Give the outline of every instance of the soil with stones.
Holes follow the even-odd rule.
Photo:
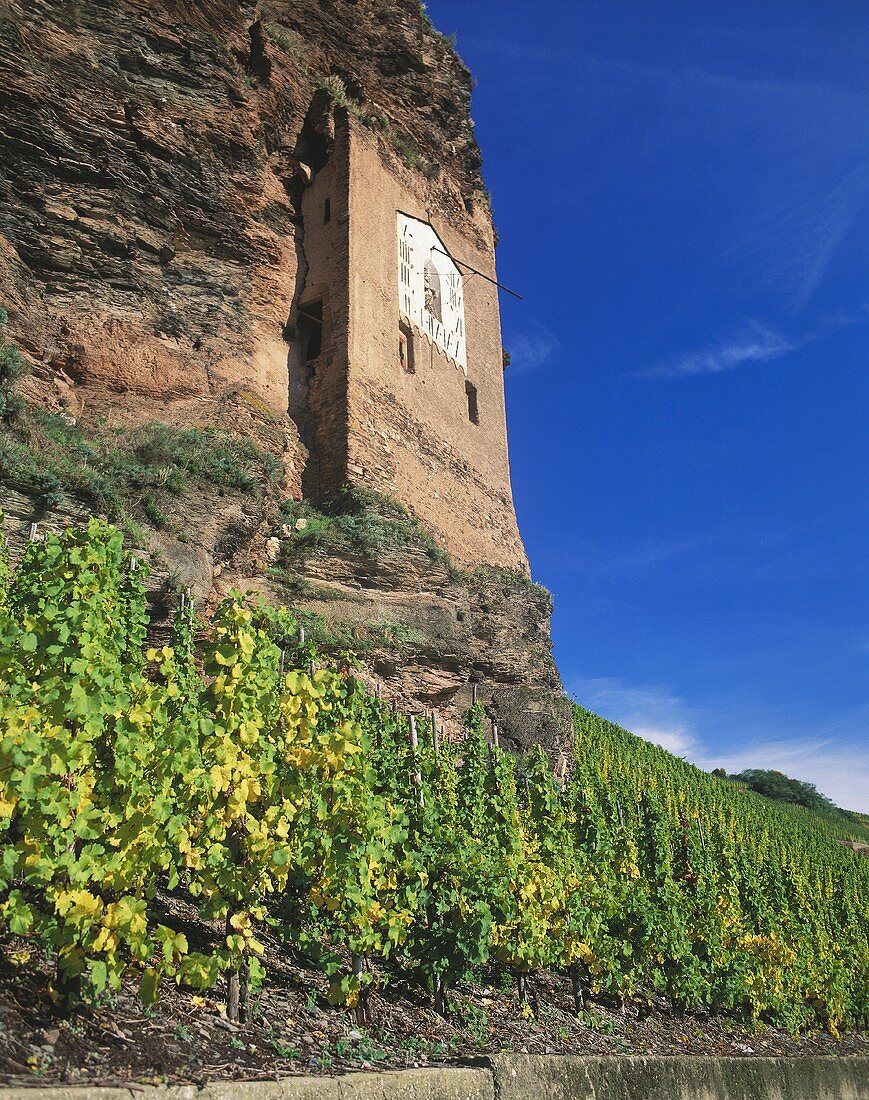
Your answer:
[[[7,937],[0,945],[0,1078],[6,1084],[125,1085],[131,1083],[205,1083],[211,1080],[267,1080],[291,1076],[464,1062],[488,1054],[510,1052],[615,1055],[681,1054],[746,1056],[869,1055],[869,1034],[851,1032],[837,1039],[823,1032],[798,1039],[764,1025],[748,1029],[730,1017],[698,1014],[677,1018],[663,999],[653,1000],[652,1007],[596,1001],[578,1016],[573,1009],[570,981],[564,974],[546,973],[529,980],[529,1005],[519,1004],[513,976],[496,966],[482,972],[478,981],[453,990],[447,1019],[434,1013],[429,995],[397,973],[378,972],[377,992],[370,995],[364,1027],[349,1012],[327,1005],[325,978],[302,958],[290,956],[266,936],[268,976],[262,989],[253,996],[249,1021],[237,1025],[226,1019],[222,989],[203,994],[165,982],[157,1005],[143,1007],[135,979],[98,1004],[66,1010],[58,1004],[51,987],[52,969],[26,941]]]

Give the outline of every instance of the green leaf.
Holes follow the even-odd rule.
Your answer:
[[[154,968],[148,968],[143,972],[140,982],[139,992],[143,1003],[147,1005],[155,1003],[158,998],[158,989],[160,977],[159,972]]]
[[[91,982],[97,995],[101,995],[106,986],[108,977],[108,972],[106,963],[101,960],[88,960],[88,968],[90,972]]]

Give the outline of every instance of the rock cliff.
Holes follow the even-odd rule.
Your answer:
[[[153,565],[152,588],[169,610],[175,590],[189,586],[206,606],[234,585],[307,609],[333,638],[358,648],[364,672],[408,706],[437,707],[449,722],[469,700],[474,682],[509,744],[520,749],[539,739],[557,759],[569,744],[569,725],[549,644],[549,601],[543,590],[498,571],[459,573],[434,554],[420,531],[396,545],[311,544],[296,550],[284,503],[301,498],[305,446],[288,410],[286,330],[303,261],[301,196],[321,144],[329,140],[329,108],[338,101],[378,133],[384,159],[424,175],[432,204],[455,223],[486,202],[469,111],[471,78],[448,41],[435,31],[415,0],[197,0],[0,0],[0,128],[0,304],[9,314],[7,338],[20,349],[27,370],[17,387],[29,408],[48,412],[1,428],[13,442],[0,452],[0,498],[13,548],[19,552],[33,522],[56,527],[107,507],[70,469],[96,452],[116,472],[118,452],[136,426],[160,421],[178,431],[221,432],[247,439],[273,463],[253,492],[250,480],[217,477],[192,466],[172,488],[175,466],[138,456],[121,510]],[[50,494],[34,471],[66,447],[65,473]]]
[[[14,0],[0,8],[0,76],[3,82],[3,150],[0,168],[0,296],[11,316],[16,339],[34,364],[30,386],[76,416],[97,410],[119,422],[152,414],[180,422],[223,417],[222,405],[248,387],[279,413],[287,411],[286,346],[283,337],[296,283],[298,208],[303,169],[318,131],[303,126],[317,89],[341,87],[375,116],[400,153],[434,165],[443,208],[459,210],[480,191],[480,157],[468,117],[470,78],[447,43],[422,20],[416,0],[248,4],[225,0],[175,3],[170,0]]]

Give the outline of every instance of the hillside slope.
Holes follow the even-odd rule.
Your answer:
[[[696,820],[711,812],[720,812],[763,835],[770,830],[780,830],[807,844],[819,842],[827,852],[835,852],[835,847],[827,846],[837,839],[864,842],[869,836],[858,815],[824,813],[791,803],[767,798],[725,776],[709,773],[574,703],[577,749],[581,758],[592,762],[585,773],[589,779],[622,791],[626,799],[635,801],[646,792],[653,790],[663,793],[669,803],[682,809]]]
[[[836,833],[859,843],[869,843],[869,816],[839,807],[829,798],[819,792],[813,784],[790,778],[780,771],[764,769],[751,769],[727,776],[732,781],[775,803],[800,809],[811,819],[819,818],[830,825]]]
[[[3,836],[0,884],[0,1073],[93,1083],[170,1074],[175,1080],[328,1071],[355,1059],[390,1064],[492,1049],[772,1053],[864,1051],[869,1007],[869,863],[776,807],[693,768],[577,707],[574,713],[580,760],[565,783],[556,782],[541,751],[520,759],[502,749],[482,707],[468,709],[459,739],[368,691],[347,662],[324,662],[314,621],[229,596],[202,622],[188,601],[175,613],[168,646],[150,647],[144,566],[124,549],[120,531],[97,522],[32,544],[10,572],[0,546],[0,818]],[[348,540],[373,520],[364,514],[308,519],[309,527],[335,525]],[[109,1033],[120,1045],[93,1059]]]

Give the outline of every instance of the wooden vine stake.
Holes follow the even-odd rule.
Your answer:
[[[432,741],[433,751],[436,757],[438,756],[440,747],[439,730],[438,730],[436,713],[432,710],[430,717],[432,729]]]
[[[499,748],[499,739],[498,726],[493,721],[492,726],[492,733],[493,745],[495,748]]]
[[[227,976],[227,993],[226,1014],[229,1021],[234,1023],[239,1021],[240,1017],[241,993],[241,976],[239,970],[231,970]],[[227,935],[230,931],[227,918]]]
[[[412,778],[420,808],[424,808],[425,804],[424,793],[422,789],[422,776],[420,767],[418,735],[416,723],[416,716],[410,714],[409,719],[410,740],[412,756]]]
[[[226,1009],[227,1019],[231,1022],[247,1023],[248,1015],[249,987],[249,962],[246,949],[238,967],[227,973],[227,1002]],[[237,866],[241,859],[242,847],[237,823],[231,827],[228,837],[228,845],[234,862]],[[225,934],[228,939],[235,931],[232,922],[234,913],[231,907],[227,912],[225,922]]]
[[[444,1018],[448,1016],[449,1008],[447,993],[447,986],[444,980],[440,975],[434,978],[434,1001],[435,1011]]]
[[[231,1022],[246,1022],[249,980],[249,967],[245,958],[236,969],[231,970],[227,974],[226,1017]],[[227,913],[225,929],[228,938],[234,931],[230,923],[232,913]]]
[[[353,1015],[356,1024],[360,1026],[367,1025],[368,1017],[366,989],[363,980],[367,967],[367,961],[365,955],[353,953],[351,959],[353,976],[359,980],[360,984],[359,997]]]
[[[586,998],[579,964],[573,963],[570,968],[570,972],[574,1009],[577,1014],[585,1010],[586,1006]]]

